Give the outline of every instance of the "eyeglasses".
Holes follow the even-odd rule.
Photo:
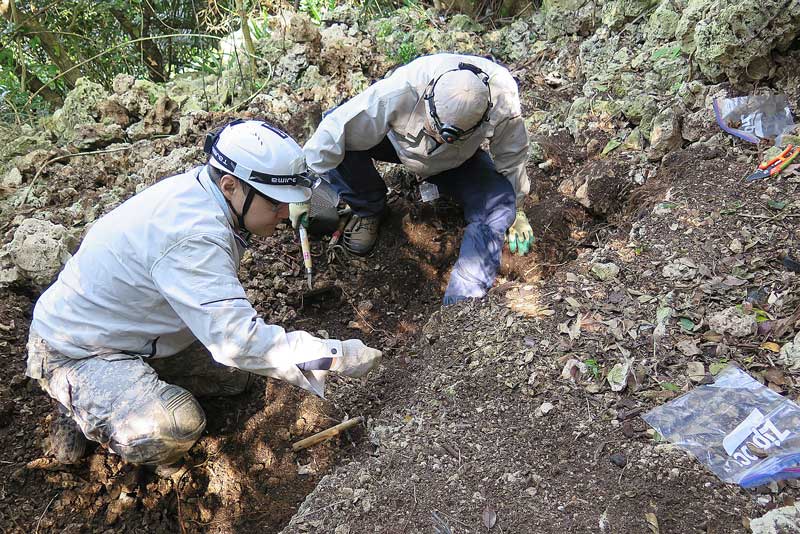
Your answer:
[[[286,203],[276,200],[262,193],[252,186],[250,186],[252,191],[258,196],[265,200],[271,207],[270,209],[272,213],[279,212]]]

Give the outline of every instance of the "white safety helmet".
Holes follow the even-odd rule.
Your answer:
[[[239,119],[227,125],[220,131],[208,134],[205,141],[204,151],[210,155],[209,164],[222,171],[237,177],[261,194],[282,203],[296,203],[308,201],[315,181],[308,171],[301,147],[286,133],[263,121]]]

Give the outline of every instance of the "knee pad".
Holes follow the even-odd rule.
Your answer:
[[[137,407],[136,413],[129,414],[115,431],[110,444],[111,449],[130,463],[150,465],[165,465],[175,462],[183,456],[200,436],[206,425],[206,417],[197,400],[186,390],[176,385],[164,384],[151,401]]]

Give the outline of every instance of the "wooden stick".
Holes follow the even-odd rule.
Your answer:
[[[363,422],[364,418],[360,416],[345,421],[330,428],[315,434],[309,437],[296,442],[292,445],[292,449],[294,452],[305,449],[327,440],[338,435],[344,431],[349,429]]]

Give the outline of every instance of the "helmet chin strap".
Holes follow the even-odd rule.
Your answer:
[[[236,217],[239,228],[246,232],[250,233],[250,232],[245,225],[245,217],[254,198],[255,194],[255,189],[252,187],[247,185],[240,181],[244,187],[249,188],[243,204],[241,213],[237,212],[230,201],[226,199],[232,212]]]

